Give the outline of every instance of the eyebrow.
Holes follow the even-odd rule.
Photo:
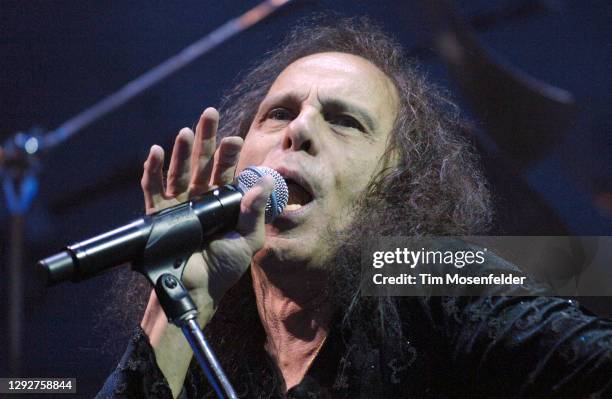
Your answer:
[[[296,105],[304,101],[304,98],[300,98],[297,94],[290,92],[285,92],[266,97],[262,100],[261,104],[275,103],[279,103],[288,102],[294,105]]]
[[[338,99],[328,98],[321,98],[317,93],[317,99],[321,104],[324,111],[327,110],[333,112],[346,112],[357,115],[361,119],[362,119],[367,126],[366,126],[370,131],[375,132],[378,126],[375,120],[371,117],[369,113],[361,107],[353,103]],[[281,102],[287,101],[297,105],[305,100],[295,93],[289,92],[285,92],[265,98],[262,102],[262,104]]]
[[[357,115],[361,119],[364,121],[370,131],[375,132],[377,127],[377,124],[367,111],[355,104],[341,100],[337,99],[324,99],[319,98],[324,110],[327,109],[333,112],[346,112]]]

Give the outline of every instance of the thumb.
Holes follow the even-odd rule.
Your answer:
[[[248,237],[254,234],[261,233],[263,238],[266,205],[275,185],[273,177],[268,174],[260,179],[254,187],[246,192],[241,203],[241,210],[237,225],[237,231],[243,236]]]

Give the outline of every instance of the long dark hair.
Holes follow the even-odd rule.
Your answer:
[[[365,18],[340,19],[319,18],[303,23],[292,31],[280,47],[266,55],[260,63],[244,76],[232,91],[222,99],[220,136],[238,135],[245,137],[260,104],[276,77],[292,62],[309,55],[324,52],[340,52],[354,54],[369,60],[387,75],[395,86],[400,97],[400,107],[385,156],[396,161],[380,171],[355,205],[357,211],[351,227],[342,232],[333,232],[339,245],[330,264],[330,286],[327,294],[334,309],[334,328],[341,333],[347,350],[340,360],[334,386],[338,389],[347,388],[347,365],[356,364],[350,357],[360,353],[375,353],[382,358],[393,351],[394,359],[408,363],[412,349],[404,338],[398,301],[391,297],[363,297],[359,295],[360,277],[360,245],[362,237],[376,235],[462,235],[483,233],[488,229],[492,218],[489,190],[478,166],[476,154],[463,133],[465,126],[454,103],[428,82],[415,65],[404,57],[402,47]],[[224,297],[215,316],[206,328],[206,333],[220,357],[226,371],[241,393],[247,397],[271,397],[277,394],[280,381],[263,350],[265,336],[258,317],[250,274],[246,273],[239,283]]]
[[[364,375],[364,361],[354,357],[368,353],[367,362],[380,362],[383,358],[396,369],[403,369],[414,359],[414,349],[407,342],[398,298],[360,296],[360,254],[362,238],[377,235],[466,235],[486,232],[492,219],[489,190],[479,168],[476,154],[464,134],[465,126],[454,103],[427,81],[416,65],[405,57],[402,49],[395,41],[365,18],[340,19],[334,16],[310,18],[292,30],[279,48],[265,55],[260,63],[239,79],[239,83],[222,99],[219,136],[246,135],[259,105],[277,76],[292,62],[309,55],[324,52],[342,52],[357,55],[370,61],[388,76],[397,89],[400,106],[385,157],[394,160],[375,177],[355,205],[356,212],[351,226],[343,231],[328,234],[339,244],[329,264],[330,282],[327,295],[334,312],[332,331],[339,333],[345,349],[339,360],[333,386],[337,391],[358,389],[361,396],[382,396],[386,387],[379,375]],[[266,337],[258,316],[250,273],[249,272],[224,296],[214,317],[204,330],[226,372],[242,396],[252,398],[276,397],[282,382],[263,348]],[[148,283],[137,272],[113,276],[115,283],[122,285],[124,294],[108,293],[114,304],[101,314],[100,325],[105,330],[121,330],[133,325],[135,317],[140,317],[150,291]],[[207,384],[197,367],[190,367],[187,389],[204,397],[214,397],[214,393],[206,390]],[[356,385],[369,386],[368,393]],[[109,341],[109,346],[117,347],[117,341]]]

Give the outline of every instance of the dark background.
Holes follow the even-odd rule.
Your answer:
[[[96,323],[105,293],[112,289],[112,275],[75,285],[68,284],[45,290],[32,272],[34,262],[67,244],[102,232],[141,215],[143,208],[138,176],[150,145],[157,142],[167,147],[182,126],[192,126],[205,106],[215,106],[238,75],[279,42],[285,32],[302,17],[318,11],[335,10],[347,15],[367,15],[384,26],[419,60],[431,80],[453,92],[460,103],[461,99],[444,65],[430,48],[429,36],[418,10],[411,1],[361,2],[340,0],[332,1],[303,1],[289,6],[213,51],[104,119],[91,126],[43,159],[39,194],[27,219],[24,273],[26,277],[26,326],[23,377],[78,377],[79,396],[92,397],[116,364],[125,344],[124,339],[111,351],[99,350],[112,334]],[[455,2],[462,16],[474,27],[480,40],[495,57],[543,81],[573,93],[580,111],[566,134],[551,151],[523,171],[511,173],[505,166],[507,161],[493,151],[482,153],[497,205],[497,232],[508,234],[557,234],[612,235],[612,140],[609,114],[612,97],[610,40],[612,8],[607,1],[464,0]],[[257,1],[131,1],[119,2],[63,1],[0,1],[0,141],[36,125],[51,129],[225,22],[254,6]],[[0,201],[0,239],[3,303],[5,299],[9,214],[3,197]],[[486,132],[475,131],[476,138],[488,149]],[[3,308],[1,342],[5,342],[6,316]],[[0,377],[6,375],[7,363],[2,360]]]

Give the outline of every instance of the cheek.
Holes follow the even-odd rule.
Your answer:
[[[378,152],[373,150],[371,153],[361,153],[354,157],[346,158],[342,165],[337,166],[342,172],[342,177],[338,183],[342,188],[341,192],[344,193],[344,198],[352,201],[361,193],[365,190],[372,177],[378,171],[380,156],[373,157],[372,154],[378,154]]]
[[[329,221],[335,224],[335,229],[342,230],[349,226],[356,210],[356,202],[367,187],[373,174],[377,171],[379,160],[371,158],[371,154],[360,154],[359,157],[344,158],[343,162],[339,162],[336,166],[342,172],[336,175],[335,184],[335,194],[327,205],[327,217]]]
[[[259,165],[263,163],[267,154],[270,150],[271,146],[263,136],[255,133],[249,133],[241,151],[237,167],[238,173],[248,166]]]

